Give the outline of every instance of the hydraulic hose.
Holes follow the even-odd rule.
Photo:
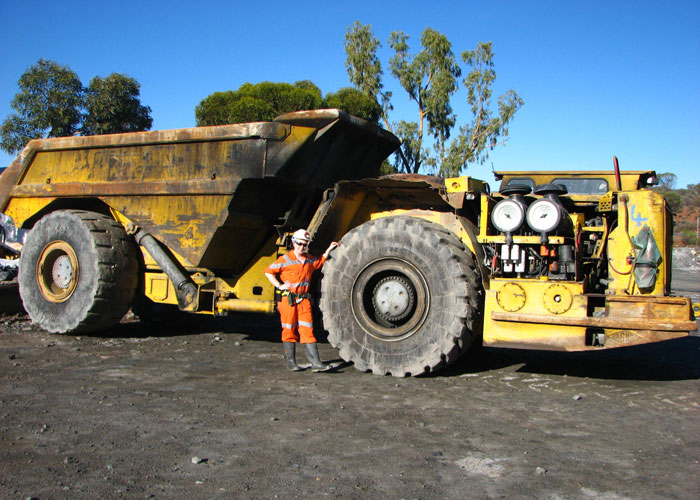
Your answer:
[[[140,228],[135,235],[135,241],[146,249],[174,285],[179,307],[182,311],[194,311],[197,307],[198,288],[194,282],[182,272],[176,263],[153,236]]]

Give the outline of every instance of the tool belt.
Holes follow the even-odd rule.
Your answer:
[[[304,299],[311,299],[311,293],[297,293],[286,291],[281,293],[282,297],[286,296],[288,300],[290,306],[292,306]]]

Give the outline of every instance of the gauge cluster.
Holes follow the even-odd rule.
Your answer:
[[[493,276],[532,278],[546,276],[550,279],[575,280],[581,268],[577,265],[577,258],[585,255],[592,256],[595,248],[596,233],[586,233],[584,242],[581,227],[585,226],[587,217],[566,198],[567,191],[565,186],[558,184],[543,184],[532,189],[529,185],[510,184],[499,191],[498,201],[492,206],[489,218],[496,237],[488,239],[486,263]],[[599,219],[589,224],[598,224]]]

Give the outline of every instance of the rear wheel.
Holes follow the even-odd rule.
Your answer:
[[[358,370],[397,376],[417,375],[434,370],[457,359],[471,344],[480,330],[483,293],[478,269],[473,255],[454,234],[431,222],[413,217],[397,216],[368,222],[350,231],[324,267],[320,307],[330,343],[338,349],[342,358],[353,363]]]
[[[81,333],[105,329],[117,323],[128,310],[134,297],[137,283],[137,249],[134,241],[127,236],[122,226],[112,219],[102,214],[76,210],[64,210],[51,213],[40,220],[28,234],[22,251],[18,281],[24,307],[34,323],[47,331],[55,333]]]

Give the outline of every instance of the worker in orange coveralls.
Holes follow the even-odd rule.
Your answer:
[[[315,337],[313,333],[313,320],[309,289],[313,272],[321,268],[331,253],[339,244],[333,241],[321,257],[314,257],[307,253],[311,235],[306,230],[300,229],[294,233],[292,237],[293,249],[265,268],[264,272],[267,278],[278,290],[282,291],[282,296],[277,305],[280,316],[282,328],[282,338],[287,366],[290,371],[298,371],[303,369],[296,364],[295,352],[296,342],[305,344],[306,354],[313,372],[327,371],[332,367],[321,362]]]

